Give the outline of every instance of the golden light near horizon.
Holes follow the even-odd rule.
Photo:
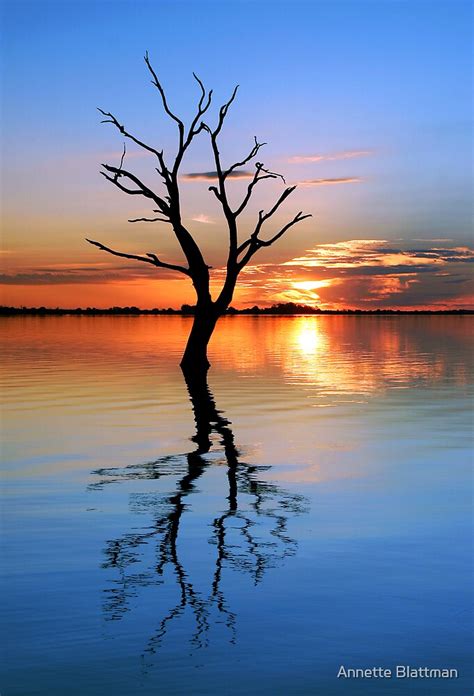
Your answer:
[[[330,279],[325,280],[321,280],[301,281],[292,281],[292,287],[298,290],[310,291],[330,286],[334,282]]]
[[[316,291],[323,288],[327,288],[337,282],[337,279],[311,280],[289,281],[285,279],[279,283],[281,288],[278,293],[274,297],[275,300],[281,302],[292,302],[298,304],[303,304],[310,307],[320,306],[322,301],[320,296]]]

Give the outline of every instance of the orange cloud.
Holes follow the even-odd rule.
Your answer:
[[[298,182],[298,185],[307,187],[312,186],[319,186],[334,185],[355,183],[359,183],[364,180],[360,177],[339,177],[335,178],[320,178],[309,180],[303,180]]]
[[[288,159],[288,163],[307,163],[325,161],[333,161],[353,159],[372,155],[375,151],[371,150],[349,150],[335,153],[321,154],[300,155],[291,157]]]
[[[325,267],[329,265],[334,268],[338,267],[342,267],[346,268],[359,265],[365,261],[373,262],[376,249],[382,247],[385,251],[386,240],[369,240],[350,240],[342,242],[323,244],[319,245],[313,249],[308,250],[303,256],[293,258],[282,265],[287,266]]]
[[[467,247],[438,247],[411,249],[392,248],[387,240],[349,240],[342,242],[323,244],[307,251],[304,255],[285,262],[283,266],[295,266],[314,267],[351,268],[363,266],[399,267],[404,268],[408,266],[428,266],[432,267],[456,262],[472,263],[474,259],[474,250]]]
[[[384,276],[372,278],[371,284],[369,290],[370,295],[377,296],[378,300],[393,296],[393,295],[405,292],[409,287],[415,283],[419,283],[420,279],[416,277],[416,274],[412,274],[414,275],[401,277],[397,276]]]
[[[215,224],[214,220],[208,216],[204,214],[200,214],[193,217],[190,219],[194,221],[205,224]]]

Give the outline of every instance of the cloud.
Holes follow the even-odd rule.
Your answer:
[[[437,246],[426,244],[415,246],[413,240],[396,246],[387,240],[360,239],[318,245],[302,254],[280,265],[272,264],[262,264],[243,270],[250,304],[255,304],[264,299],[270,304],[281,301],[291,301],[323,308],[381,308],[472,307],[473,303],[473,277],[469,266],[474,260],[474,249],[466,246]]]
[[[432,243],[437,242],[452,243],[454,240],[451,238],[415,238],[411,241],[415,242]]]
[[[216,224],[214,220],[208,216],[204,214],[199,214],[194,217],[191,218],[191,220],[201,223],[206,224]]]
[[[104,282],[104,276],[100,275],[93,276],[92,274],[70,273],[32,272],[30,273],[0,274],[0,284],[5,285],[28,285],[32,286],[41,285],[72,284],[78,284],[100,282]],[[114,280],[119,278],[118,274],[114,275],[108,274],[108,280]]]
[[[426,251],[422,251],[414,249],[409,250],[405,253],[411,255],[416,258],[423,259],[437,259],[442,258],[444,261],[456,263],[457,262],[474,263],[474,254],[472,250],[467,247],[455,247],[451,249],[441,248],[436,248]]]
[[[373,154],[374,150],[349,150],[335,153],[321,154],[300,155],[291,157],[288,159],[288,163],[311,163],[323,161],[331,161],[346,160],[369,156]]]
[[[153,278],[168,279],[175,278],[177,274],[171,270],[161,268],[157,274],[157,269],[148,264],[134,263],[125,263],[121,266],[117,264],[106,265],[98,263],[96,267],[92,265],[80,267],[73,264],[73,267],[67,268],[65,264],[60,264],[46,268],[31,268],[26,271],[18,273],[14,272],[8,272],[0,274],[0,285],[17,285],[28,286],[88,284],[96,285],[117,282],[148,280]]]
[[[198,172],[183,174],[181,177],[182,180],[187,181],[211,181],[217,179],[217,171],[209,171],[207,172]],[[227,176],[227,178],[238,180],[241,179],[248,179],[253,177],[254,173],[247,170],[238,170],[230,172]]]
[[[450,248],[432,247],[427,249],[413,248],[404,249],[400,248],[395,248],[385,240],[350,240],[342,242],[319,245],[302,255],[282,264],[286,266],[342,268],[346,271],[355,268],[392,268],[407,268],[413,270],[412,266],[437,268],[441,265],[452,263],[470,263],[474,261],[474,250],[468,247],[454,247]]]
[[[359,183],[363,181],[363,179],[359,177],[338,177],[336,178],[320,178],[309,180],[304,180],[297,182],[299,186],[319,186],[334,185],[355,183]]]
[[[387,298],[393,301],[393,295],[397,295],[405,292],[415,283],[419,283],[420,281],[413,272],[407,276],[400,277],[399,275],[378,276],[371,279],[371,282],[368,288],[368,295],[375,297],[378,302],[383,301]]]

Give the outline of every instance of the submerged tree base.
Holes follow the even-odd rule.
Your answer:
[[[186,378],[187,373],[191,375],[196,372],[202,372],[206,373],[210,366],[207,354],[207,350],[209,342],[220,315],[214,311],[208,309],[194,315],[193,324],[180,365]]]

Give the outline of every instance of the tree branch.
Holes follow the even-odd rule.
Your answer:
[[[186,136],[185,133],[185,124],[169,107],[164,90],[150,62],[148,52],[148,50],[145,55],[145,63],[152,76],[152,83],[158,90],[160,94],[165,112],[178,124],[179,136],[179,143],[178,152],[173,169],[173,176],[176,178],[180,164],[186,150],[195,136],[205,127],[201,124],[196,128],[199,121],[210,106],[212,98],[212,89],[207,95],[207,100],[205,104],[206,95],[206,91],[202,82],[194,72],[193,75],[201,90],[201,96],[198,103],[197,112],[193,120]]]
[[[148,263],[157,267],[164,268],[177,271],[189,276],[190,274],[189,269],[179,265],[171,264],[161,261],[155,254],[147,253],[146,256],[135,255],[117,251],[110,248],[99,242],[85,238],[87,242],[97,247],[101,250],[105,251],[115,256],[139,261]]]
[[[239,86],[240,85],[236,85],[230,98],[225,104],[220,107],[219,115],[218,124],[215,131],[214,130],[214,135],[217,137],[222,127],[229,108],[235,99]]]
[[[120,133],[134,142],[145,150],[153,154],[158,158],[160,165],[158,172],[163,178],[167,182],[169,178],[169,172],[164,161],[163,152],[156,149],[142,141],[126,130],[124,126],[120,124],[116,117],[111,113],[98,108],[97,110],[103,115],[109,118],[101,121],[101,123],[111,123],[118,129]]]
[[[260,148],[268,143],[258,143],[257,138],[254,136],[255,143],[248,155],[241,161],[236,163],[232,165],[223,173],[224,179],[227,178],[230,173],[236,169],[243,167],[244,165],[256,156]]]
[[[245,266],[260,248],[270,246],[285,234],[291,227],[307,218],[312,217],[312,215],[310,214],[303,215],[301,210],[294,218],[280,229],[274,236],[267,240],[263,240],[258,237],[253,235],[240,246],[238,253],[239,254],[248,247],[247,251],[240,261],[238,261],[238,267],[239,271]]]
[[[254,188],[256,184],[260,181],[267,179],[281,178],[285,184],[286,183],[284,177],[280,174],[271,171],[265,168],[262,163],[258,162],[255,164],[256,170],[254,176],[247,189],[247,192],[241,204],[235,212],[237,218],[243,211],[247,205],[251,197]],[[260,172],[264,172],[263,176]]]
[[[170,213],[170,207],[167,202],[156,194],[150,189],[135,175],[121,168],[119,168],[103,163],[101,166],[108,172],[114,173],[114,177],[111,177],[102,172],[101,173],[104,177],[110,181],[123,191],[132,195],[140,194],[147,198],[155,201],[162,213],[169,217]],[[123,186],[117,179],[124,177],[135,183],[138,189],[129,189]]]
[[[204,101],[206,98],[206,91],[204,85],[197,75],[193,72],[193,76],[197,82],[201,90],[201,96],[197,108],[196,114],[192,121],[186,138],[184,138],[184,129],[183,132],[183,138],[180,142],[180,145],[173,169],[173,175],[176,179],[184,154],[195,136],[199,134],[205,127],[202,121],[196,129],[196,126],[202,117],[210,107],[212,99],[213,89],[208,92],[206,104]]]
[[[221,202],[222,202],[222,199],[220,194],[219,191],[216,186],[211,186],[207,189],[212,192],[213,192],[217,199]]]
[[[147,256],[151,258],[156,266],[165,268],[177,271],[189,276],[191,275],[189,269],[179,265],[175,264],[171,264],[163,261],[158,258],[155,254],[151,253],[147,253]]]
[[[271,209],[266,213],[262,210],[259,211],[258,220],[253,233],[237,248],[237,259],[246,249],[247,251],[237,264],[239,272],[260,248],[270,246],[286,233],[294,225],[311,216],[310,214],[303,215],[302,210],[289,222],[280,229],[274,236],[267,240],[262,240],[259,236],[262,230],[263,224],[271,217],[272,217],[283,203],[291,194],[295,190],[296,186],[292,186],[285,189]],[[258,165],[257,172],[253,180],[249,186],[250,191],[244,200],[245,204],[250,197],[253,186],[258,182]]]
[[[262,210],[259,211],[257,224],[254,231],[249,238],[240,245],[237,250],[237,254],[239,254],[252,244],[257,241],[263,225],[265,221],[273,215],[291,193],[295,190],[296,186],[286,188],[270,211],[266,213]]]
[[[184,125],[183,121],[174,114],[170,109],[168,105],[165,93],[161,84],[149,60],[148,52],[147,50],[144,59],[148,69],[152,76],[152,83],[158,90],[160,94],[162,101],[163,107],[165,111],[178,125],[180,136],[180,148],[182,147],[184,139]]]
[[[275,242],[289,229],[294,225],[303,220],[313,216],[310,214],[303,215],[302,211],[301,211],[277,233],[270,239],[266,240],[258,239],[259,247],[266,247],[271,246]]]
[[[144,195],[142,191],[141,190],[137,190],[129,189],[121,184],[118,180],[114,178],[109,176],[103,172],[100,172],[101,175],[116,186],[121,190],[126,193],[130,195]]]
[[[212,89],[208,92],[207,96],[207,100],[204,105],[204,101],[206,98],[206,90],[202,82],[198,76],[193,72],[193,76],[197,82],[201,90],[201,97],[198,104],[197,113],[191,125],[190,132],[194,132],[196,134],[201,131],[204,127],[202,123],[199,125],[198,130],[194,130],[199,120],[209,108],[211,104],[213,91]]]

